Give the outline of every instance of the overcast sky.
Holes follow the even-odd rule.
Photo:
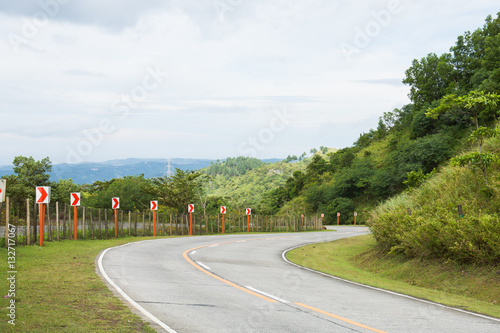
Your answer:
[[[408,87],[400,83],[412,60],[434,52],[440,54],[448,51],[459,35],[482,26],[487,15],[499,12],[498,0],[417,1],[275,0],[121,0],[0,0],[0,165],[10,165],[15,156],[50,157],[53,163],[96,161],[124,158],[166,158],[185,157],[214,159],[244,155],[262,158],[284,157],[322,146],[340,148],[351,146],[361,133],[377,126],[378,119],[383,113],[408,103]]]

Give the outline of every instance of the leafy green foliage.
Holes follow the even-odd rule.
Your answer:
[[[186,171],[176,168],[175,174],[171,177],[166,176],[152,179],[152,186],[150,191],[157,199],[158,197],[159,204],[176,210],[180,213],[185,212],[188,204],[197,202],[200,195],[200,190],[202,187],[202,183],[199,178],[202,173],[190,171]]]
[[[127,211],[137,211],[144,210],[149,208],[149,201],[156,199],[151,190],[152,185],[150,180],[144,178],[144,175],[140,175],[136,176],[126,176],[122,178],[113,179],[109,181],[103,182],[98,181],[93,184],[88,192],[83,192],[82,205],[95,208],[111,208],[112,200],[113,197],[120,197],[120,209]]]
[[[492,191],[486,193],[477,185],[481,177],[469,170],[448,166],[413,191],[396,196],[377,208],[374,212],[374,218],[370,225],[371,230],[380,246],[388,251],[407,254],[407,256],[421,258],[428,257],[445,258],[461,262],[472,262],[490,264],[500,264],[500,206],[498,205],[500,189],[500,179],[497,172],[491,180]],[[460,203],[463,207],[464,217],[460,218],[457,207]],[[412,212],[412,216],[407,213],[408,207]]]
[[[240,157],[232,158],[228,157],[225,161],[221,161],[211,162],[210,166],[204,170],[206,174],[212,176],[222,175],[226,177],[232,176],[243,175],[247,172],[254,169],[258,168],[264,164],[264,162],[258,159],[249,157]]]

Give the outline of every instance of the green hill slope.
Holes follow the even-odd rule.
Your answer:
[[[423,183],[420,187],[395,197],[375,209],[373,221],[370,227],[380,246],[389,251],[406,254],[411,257],[429,257],[446,258],[462,262],[486,263],[491,264],[500,263],[500,168],[498,164],[488,169],[489,179],[487,186],[480,170],[449,165]],[[500,154],[500,136],[487,141],[483,148],[485,152]]]
[[[226,204],[239,209],[251,207],[255,213],[264,214],[272,213],[273,207],[266,196],[267,193],[285,184],[290,177],[297,171],[305,171],[307,166],[312,158],[301,157],[300,160],[296,157],[290,157],[284,160],[273,163],[266,163],[254,158],[239,157],[237,158],[229,158],[222,162],[218,161],[213,163],[209,167],[198,170],[211,177],[211,181],[206,185],[207,194],[214,200],[219,200],[222,198]],[[335,152],[336,149],[323,147],[323,151],[316,151],[314,155],[323,156],[330,152]]]

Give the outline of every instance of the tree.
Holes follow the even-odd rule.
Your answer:
[[[482,152],[482,148],[485,138],[495,136],[498,130],[480,126],[480,122],[485,122],[494,119],[498,116],[499,111],[497,106],[500,102],[500,95],[493,93],[486,93],[483,91],[471,91],[466,95],[458,97],[455,95],[448,95],[443,98],[440,105],[433,109],[428,109],[427,116],[435,118],[447,113],[454,113],[464,115],[469,118],[470,122],[474,129],[470,135],[469,140],[477,143],[478,151],[459,156],[452,159],[451,163],[458,166],[464,166],[469,165],[474,169],[478,168],[482,171],[486,186],[489,186],[488,181],[487,170],[492,164],[496,164],[500,162],[499,157],[494,154]]]
[[[500,95],[493,93],[487,93],[483,91],[476,91],[474,90],[463,96],[458,96],[454,94],[447,95],[442,98],[439,106],[435,108],[428,108],[426,115],[437,120],[441,116],[448,114],[456,115],[457,118],[461,118],[466,120],[475,127],[476,130],[479,129],[480,122],[487,122],[496,119],[498,115],[498,105],[500,101]]]
[[[13,170],[24,187],[31,188],[33,193],[30,197],[34,197],[35,191],[35,187],[40,186],[48,186],[50,177],[49,173],[52,169],[52,165],[48,156],[40,161],[36,161],[31,155],[29,158],[21,156],[14,157],[13,166],[14,164]]]
[[[59,181],[51,183],[51,201],[70,202],[70,197],[71,193],[76,192],[80,192],[81,187],[74,183],[71,178],[66,180],[62,179],[58,180]]]
[[[196,201],[197,201],[197,192],[202,185],[197,179],[202,175],[198,172],[186,171],[176,168],[176,171],[174,175],[170,177],[161,177],[152,179],[153,187],[153,193],[157,196],[160,203],[168,207],[176,209],[179,212],[183,212],[187,209],[187,205]]]
[[[113,197],[120,197],[120,209],[131,211],[138,211],[150,208],[149,207],[149,201],[156,199],[151,180],[144,178],[143,174],[135,176],[126,176],[122,178],[118,178],[103,182],[98,181],[94,183],[89,193],[84,195],[82,199],[83,204],[96,208],[111,208],[111,201]]]
[[[195,186],[195,192],[198,199],[203,210],[204,217],[206,217],[206,213],[208,201],[208,194],[212,189],[214,185],[214,179],[212,176],[204,175],[200,175],[197,180],[198,185],[197,183]]]
[[[446,53],[438,57],[435,53],[430,53],[427,57],[423,58],[419,61],[415,59],[412,63],[412,66],[405,71],[406,76],[402,82],[410,86],[410,90],[409,97],[418,109],[427,103],[431,103],[436,100],[438,100],[447,94],[454,92],[457,87],[457,73],[453,66],[451,54]]]

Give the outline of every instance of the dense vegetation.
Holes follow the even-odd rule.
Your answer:
[[[404,252],[410,255],[424,254],[457,257],[467,260],[478,258],[484,262],[499,261],[498,253],[493,248],[500,248],[495,238],[487,235],[499,231],[498,180],[497,176],[500,145],[497,140],[500,102],[500,12],[496,18],[488,17],[483,27],[458,37],[450,52],[439,55],[432,53],[419,60],[415,59],[405,73],[403,82],[410,87],[410,104],[383,114],[376,128],[360,135],[352,146],[337,151],[322,147],[310,151],[311,155],[289,156],[283,161],[271,164],[252,158],[240,157],[214,162],[208,167],[197,172],[177,170],[174,176],[148,179],[142,175],[130,176],[90,185],[75,185],[70,179],[53,183],[44,175],[52,168],[48,158],[41,161],[18,157],[14,161],[16,175],[8,176],[7,192],[13,202],[14,215],[22,216],[25,197],[33,197],[35,185],[53,185],[53,200],[66,200],[73,191],[84,192],[82,203],[95,207],[109,207],[110,196],[121,196],[124,210],[141,210],[146,208],[149,200],[157,197],[163,207],[184,212],[188,203],[199,204],[205,213],[216,213],[219,205],[239,210],[249,207],[262,214],[295,215],[325,213],[325,223],[335,223],[339,211],[341,223],[352,223],[354,211],[358,212],[358,222],[369,220],[369,213],[382,202],[395,197],[374,211],[374,221],[370,225],[379,243],[388,250]],[[460,203],[468,213],[457,222],[456,207]],[[462,235],[478,226],[478,232],[471,234],[472,240]]]
[[[410,98],[412,103],[385,113],[380,118],[377,128],[361,135],[352,146],[324,156],[316,155],[311,158],[306,170],[296,172],[281,186],[265,193],[263,197],[271,212],[279,214],[302,211],[309,213],[324,213],[328,223],[336,222],[336,213],[340,211],[342,223],[352,222],[354,210],[358,211],[358,220],[369,220],[368,212],[385,200],[421,184],[452,158],[454,164],[475,167],[483,173],[484,180],[488,182],[487,169],[496,163],[496,157],[481,150],[481,142],[494,135],[494,128],[499,114],[497,105],[500,88],[500,12],[497,18],[488,17],[483,27],[459,37],[449,53],[438,55],[432,53],[419,60],[414,60],[411,66],[405,73],[404,83],[410,86]],[[469,154],[457,156],[462,151],[475,148]]]

